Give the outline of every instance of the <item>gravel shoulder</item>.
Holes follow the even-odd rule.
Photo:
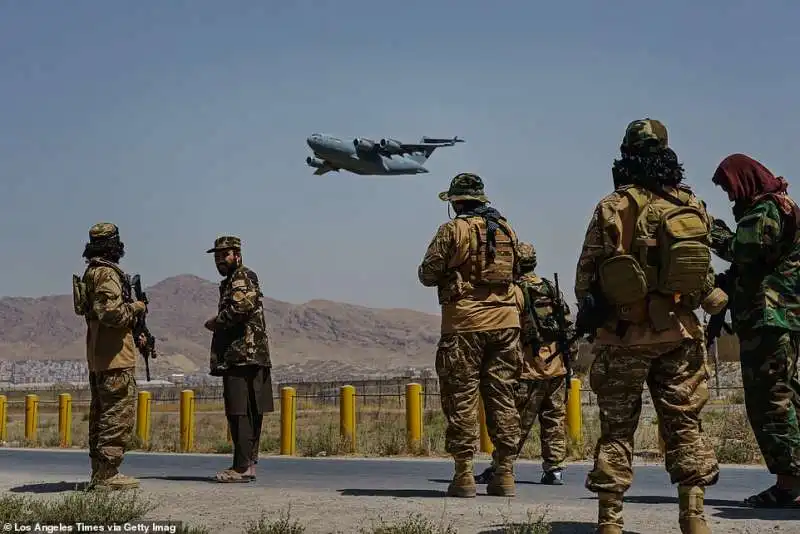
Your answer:
[[[570,464],[566,486],[553,488],[539,485],[540,468],[536,462],[519,462],[517,496],[510,499],[485,496],[482,486],[476,499],[457,499],[442,497],[453,468],[448,461],[420,459],[263,458],[259,465],[259,481],[253,484],[213,484],[204,479],[228,464],[228,456],[142,453],[126,457],[127,472],[142,479],[142,493],[159,504],[151,519],[172,519],[209,527],[215,532],[241,534],[246,520],[257,520],[262,511],[275,514],[291,510],[291,516],[304,522],[307,534],[354,533],[380,519],[390,522],[418,513],[435,521],[453,525],[459,533],[487,534],[497,532],[508,521],[525,522],[529,511],[535,518],[544,512],[554,534],[593,534],[597,500],[582,487],[588,463]],[[772,480],[761,466],[740,468],[725,467],[718,486],[708,491],[706,508],[713,533],[800,533],[800,511],[758,511],[741,507],[737,502]],[[62,495],[87,478],[88,464],[85,451],[15,451],[0,449],[0,490],[46,498]],[[677,500],[663,468],[659,464],[640,465],[635,472],[634,486],[625,502],[626,532],[644,534],[677,534]]]

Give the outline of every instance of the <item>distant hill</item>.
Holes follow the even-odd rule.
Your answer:
[[[406,309],[377,309],[323,300],[314,300],[300,305],[264,298],[265,313],[272,340],[273,364],[281,375],[313,380],[332,380],[398,373],[409,367],[432,368],[439,334],[439,316]],[[216,312],[219,285],[196,276],[184,274],[168,278],[147,289],[150,300],[148,323],[157,340],[159,358],[150,366],[155,376],[163,376],[169,372],[208,373],[210,333],[203,328],[203,323]],[[73,314],[71,294],[36,298],[8,297],[0,299],[0,368],[7,362],[30,360],[84,360],[85,325],[82,318]],[[719,344],[719,361],[738,362],[738,343],[736,337],[723,335]],[[588,344],[582,346],[575,370],[587,370],[593,358]]]
[[[263,305],[272,340],[273,361],[275,365],[312,378],[331,379],[357,370],[383,372],[410,366],[432,367],[439,334],[439,316],[406,309],[377,309],[316,299],[299,306],[265,297]],[[202,278],[185,274],[168,278],[147,289],[150,305],[148,324],[157,341],[157,348],[163,356],[155,361],[156,369],[205,373],[208,368],[210,334],[202,324],[217,311],[218,285]],[[59,295],[37,298],[9,297],[0,299],[0,360],[84,360],[84,348],[85,322],[72,311],[72,295]]]

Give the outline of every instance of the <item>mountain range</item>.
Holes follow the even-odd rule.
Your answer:
[[[411,367],[432,367],[439,334],[439,316],[406,309],[379,309],[323,300],[314,300],[298,305],[265,297],[263,303],[271,339],[272,360],[276,368],[308,379],[333,380],[343,376],[382,374]],[[218,284],[193,275],[183,274],[168,278],[146,289],[150,303],[147,319],[149,328],[155,337],[158,357],[150,368],[161,372],[206,373],[208,368],[210,333],[202,327],[206,320],[217,313]],[[0,360],[15,362],[27,360],[83,360],[85,356],[85,321],[74,313],[71,294],[33,298],[23,297],[7,297],[0,299]]]
[[[409,368],[432,369],[439,335],[440,316],[407,309],[380,309],[324,300],[313,300],[299,305],[264,297],[263,304],[270,334],[274,374],[304,380],[338,380],[404,374]],[[175,372],[193,375],[206,375],[208,370],[210,334],[202,324],[217,312],[218,284],[193,275],[183,274],[168,278],[146,289],[150,303],[147,320],[151,331],[156,338],[158,358],[151,363],[152,376],[162,377]],[[8,370],[15,362],[74,361],[78,375],[85,356],[85,324],[83,318],[74,314],[71,294],[40,297],[7,297],[0,299],[0,374],[19,372]],[[719,344],[721,361],[738,361],[738,344],[735,336],[724,335]],[[590,345],[583,344],[578,359],[584,370],[591,362]],[[26,365],[25,375],[41,375],[42,364]],[[27,376],[24,381],[36,381],[35,377]],[[60,376],[66,371],[56,370],[53,374]]]

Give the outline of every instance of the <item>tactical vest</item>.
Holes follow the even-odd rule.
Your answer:
[[[89,304],[93,297],[93,289],[87,281],[87,274],[92,267],[104,266],[109,267],[119,274],[122,287],[122,296],[125,303],[132,303],[130,279],[115,263],[97,258],[92,258],[86,268],[82,277],[74,274],[72,276],[73,302],[75,315],[86,316],[87,320],[95,317]]]
[[[498,221],[499,228],[495,232],[495,253],[492,259],[488,254],[487,225],[485,220],[479,216],[460,216],[456,218],[465,221],[468,225],[470,243],[469,258],[467,262],[466,270],[462,270],[462,276],[475,287],[484,286],[495,286],[506,287],[513,283],[515,258],[516,241],[513,230],[503,218]]]
[[[550,344],[558,340],[559,327],[555,318],[555,307],[558,303],[554,286],[544,278],[537,277],[540,282],[538,284],[533,277],[523,277],[517,282],[524,295],[524,312],[532,327],[524,330],[523,341],[524,345],[539,346]]]
[[[670,296],[675,300],[703,290],[711,261],[710,221],[706,212],[691,192],[685,189],[678,189],[676,193],[660,195],[636,186],[625,186],[616,191],[627,197],[635,207],[636,220],[631,244],[623,243],[626,254],[611,257],[600,265],[600,281],[604,293],[614,305],[623,306],[643,301],[649,293],[658,293]]]

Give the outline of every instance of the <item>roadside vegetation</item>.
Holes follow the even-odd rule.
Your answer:
[[[90,525],[109,525],[136,522],[159,522],[172,521],[168,518],[158,517],[156,500],[147,498],[140,491],[106,492],[85,492],[76,487],[76,491],[50,498],[38,498],[6,494],[0,497],[0,523],[56,525],[75,525],[80,522]],[[361,534],[457,534],[457,529],[443,519],[428,518],[420,514],[412,514],[392,520],[382,518],[365,519],[357,532]],[[241,534],[305,534],[308,526],[291,516],[291,508],[278,512],[262,512],[259,520],[251,520],[241,529]],[[529,510],[527,521],[519,522],[505,521],[492,533],[501,534],[546,534],[551,532],[543,514],[537,517]],[[211,534],[214,530],[203,525],[193,525],[174,522],[179,525],[175,534]],[[343,534],[338,531],[329,534]]]

